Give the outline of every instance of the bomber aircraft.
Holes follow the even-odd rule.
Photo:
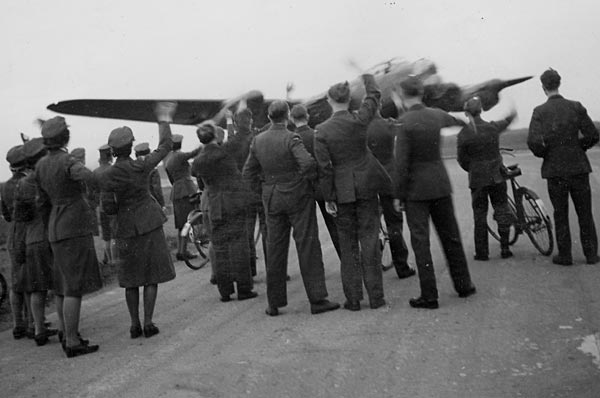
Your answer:
[[[58,113],[83,116],[154,122],[155,118],[153,110],[156,103],[162,101],[178,102],[178,107],[173,123],[184,125],[197,125],[207,120],[211,119],[217,123],[221,123],[226,110],[235,111],[242,103],[253,111],[255,126],[260,127],[268,122],[266,111],[269,104],[275,99],[265,99],[260,91],[253,90],[238,97],[226,100],[210,99],[189,100],[165,99],[80,99],[63,101],[49,105],[48,109]],[[398,113],[397,93],[401,82],[411,75],[417,76],[423,81],[425,89],[423,101],[427,106],[440,108],[449,112],[462,112],[464,102],[473,96],[480,96],[485,111],[498,104],[500,91],[505,88],[529,80],[532,76],[508,80],[494,79],[473,85],[461,87],[453,83],[444,83],[438,74],[435,64],[431,61],[424,59],[412,62],[394,58],[376,65],[365,72],[373,74],[382,92],[382,105],[381,112],[383,117],[395,117]],[[327,119],[331,114],[331,109],[327,101],[327,96],[325,92],[305,100],[287,99],[290,104],[302,103],[306,105],[310,116],[310,123],[313,127]],[[361,78],[357,78],[350,82],[351,94],[351,109],[357,109],[365,93]]]

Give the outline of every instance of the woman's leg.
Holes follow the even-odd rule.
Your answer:
[[[16,292],[11,289],[9,293],[10,302],[13,319],[13,326],[15,330],[26,330],[26,324],[23,318],[23,312],[25,298],[23,292]]]
[[[144,286],[144,292],[143,290],[144,300],[144,326],[148,326],[148,325],[152,324],[153,314],[155,306],[157,295],[157,290],[158,284],[148,285]]]
[[[67,347],[73,347],[80,344],[80,340],[78,336],[81,304],[82,298],[79,296],[65,296],[63,302],[63,312],[65,331],[65,339]]]
[[[126,288],[125,293],[126,301],[131,320],[131,326],[133,327],[140,326],[139,313],[139,287],[134,287],[132,288]]]
[[[56,294],[55,297],[56,308],[58,321],[58,327],[59,331],[63,333],[64,336],[65,327],[64,318],[64,296]]]

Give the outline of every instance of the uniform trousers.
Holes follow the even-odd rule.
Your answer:
[[[250,252],[250,258],[252,275],[253,277],[257,275],[257,255],[255,241],[255,234],[256,220],[258,215],[259,228],[261,235],[263,254],[265,258],[265,263],[266,265],[267,247],[267,230],[264,209],[261,203],[253,203],[248,206],[248,209],[246,215],[246,226],[248,234],[248,241]]]
[[[593,218],[591,200],[591,192],[588,173],[573,176],[548,178],[547,182],[549,197],[554,209],[554,222],[556,230],[556,239],[559,256],[568,259],[572,259],[571,248],[571,240],[568,210],[569,204],[568,200],[570,194],[579,222],[581,244],[586,258],[592,258],[598,254],[598,242],[596,230]]]
[[[348,301],[359,301],[363,299],[363,281],[366,288],[369,299],[372,303],[384,297],[382,277],[381,260],[381,250],[379,245],[378,238],[380,224],[378,199],[375,197],[371,199],[359,199],[352,203],[338,204],[338,213],[336,219],[340,243],[341,255],[341,275],[344,294]]]
[[[487,221],[488,207],[488,197],[494,210],[494,218],[497,222],[499,235],[506,240],[506,248],[508,248],[508,233],[512,221],[512,217],[508,203],[506,182],[481,187],[471,188],[472,206],[474,217],[474,235],[475,251],[477,255],[484,256],[489,256],[488,227]]]
[[[466,258],[463,248],[459,230],[455,215],[451,195],[445,197],[423,201],[406,201],[406,208],[407,222],[410,230],[412,247],[414,251],[421,289],[421,297],[427,300],[434,300],[438,298],[438,293],[430,246],[430,239],[429,220],[431,219],[439,237],[447,262],[451,278],[455,289],[458,293],[466,291],[472,286]]]
[[[393,207],[393,197],[386,195],[380,195],[379,199],[383,214],[388,234],[391,254],[394,267],[397,273],[405,272],[408,265],[407,261],[409,252],[406,244],[403,238],[403,216],[402,212],[396,212]]]
[[[310,303],[316,303],[327,298],[327,292],[315,208],[315,202],[312,196],[308,194],[296,199],[292,205],[286,199],[278,200],[276,191],[271,198],[264,200],[266,218],[268,234],[266,273],[267,277],[267,298],[270,307],[275,308],[287,306],[287,285],[286,281],[290,235],[290,231],[293,227],[293,236],[297,250],[300,270],[306,292]]]
[[[316,202],[319,207],[325,223],[326,227],[328,231],[333,245],[339,258],[341,258],[341,252],[340,248],[339,239],[335,218],[327,212],[326,208],[325,201],[321,200],[317,200]]]

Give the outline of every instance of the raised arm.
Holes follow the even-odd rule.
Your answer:
[[[381,92],[372,74],[364,74],[362,76],[365,87],[366,95],[357,113],[357,117],[360,122],[366,125],[369,124],[376,114],[378,109],[381,96]]]
[[[293,134],[289,142],[289,149],[294,157],[299,168],[299,173],[304,177],[310,180],[315,180],[317,177],[317,166],[315,160],[306,149],[302,141],[301,137],[297,134]]]

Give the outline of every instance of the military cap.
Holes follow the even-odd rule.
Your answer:
[[[418,77],[414,75],[410,75],[407,79],[403,80],[400,85],[405,95],[413,97],[420,96],[424,93],[424,87],[422,81]]]
[[[42,123],[41,129],[41,133],[43,138],[55,138],[61,133],[67,130],[68,126],[63,116],[57,116],[48,120]]]
[[[104,144],[98,148],[98,150],[101,155],[104,154],[110,154],[111,152],[111,148],[108,144]]]
[[[474,116],[478,115],[481,113],[482,109],[482,103],[480,97],[476,96],[469,99],[464,103],[463,110]]]
[[[13,147],[7,152],[6,159],[8,163],[12,166],[14,166],[18,165],[22,163],[27,159],[23,150],[23,145],[19,145],[14,147]]]
[[[150,151],[149,143],[145,142],[144,142],[136,145],[135,145],[134,149],[136,157],[137,156],[142,156],[147,155],[151,152]]]
[[[280,100],[275,100],[269,105],[268,110],[268,115],[271,120],[276,121],[280,121],[286,118],[289,112],[289,107],[286,101]]]
[[[546,89],[553,90],[557,89],[560,85],[561,81],[561,77],[557,71],[551,68],[547,69],[549,70],[544,71],[540,77],[540,80],[542,84]]]
[[[178,134],[173,134],[172,137],[172,142],[175,143],[182,143],[183,137],[182,135]]]
[[[33,158],[45,150],[44,139],[41,137],[37,137],[28,141],[23,145],[23,149],[24,155],[27,159]]]
[[[349,101],[350,97],[350,92],[349,85],[348,81],[344,81],[346,82],[336,84],[330,87],[328,91],[328,96],[334,101],[340,103],[345,103]]]
[[[82,162],[85,162],[85,149],[80,147],[73,149],[70,154],[74,157]]]
[[[135,139],[132,131],[128,126],[124,126],[112,130],[109,136],[108,141],[108,145],[112,148],[121,148],[126,146],[132,143]]]
[[[303,120],[308,119],[308,114],[307,110],[305,106],[301,104],[297,104],[292,107],[290,114],[293,119]]]

